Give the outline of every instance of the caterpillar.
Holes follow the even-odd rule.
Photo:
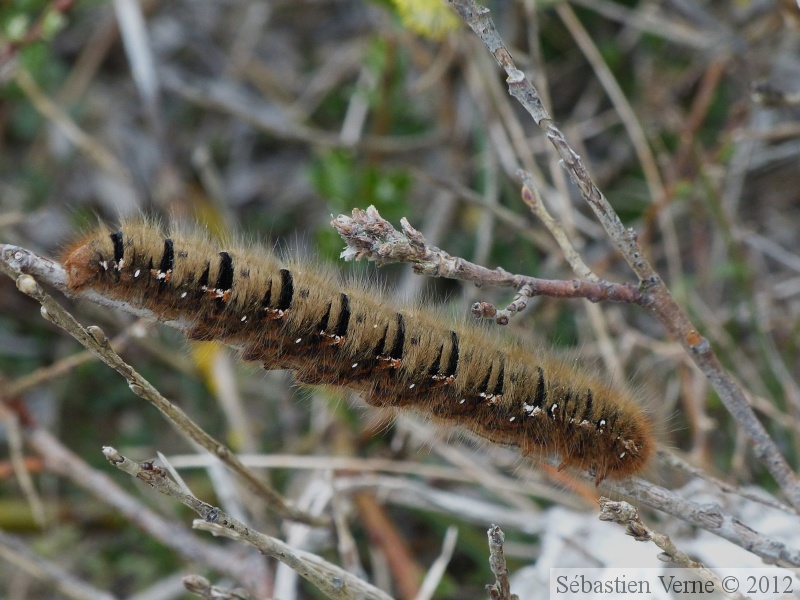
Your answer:
[[[645,469],[655,448],[652,423],[630,393],[610,387],[601,377],[585,372],[573,363],[508,342],[477,325],[452,323],[428,310],[393,305],[389,299],[359,283],[348,283],[299,261],[283,261],[266,249],[233,243],[221,249],[200,232],[167,231],[149,220],[134,220],[114,229],[102,225],[70,246],[61,258],[72,292],[87,290],[149,310],[165,321],[184,319],[190,323],[187,335],[194,340],[215,340],[240,348],[243,360],[261,362],[266,369],[290,369],[300,384],[342,386],[358,391],[369,405],[414,410],[435,420],[461,426],[496,444],[518,447],[524,455],[558,455],[561,469],[568,467],[590,472],[598,485],[604,478],[621,479]]]

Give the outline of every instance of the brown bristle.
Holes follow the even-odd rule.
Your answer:
[[[495,443],[518,446],[525,455],[559,455],[562,466],[592,472],[597,483],[606,478],[621,479],[645,469],[655,450],[653,428],[647,414],[627,392],[611,388],[601,377],[580,370],[573,362],[511,344],[478,326],[450,323],[430,309],[397,306],[376,291],[357,284],[346,284],[301,262],[285,264],[266,250],[232,244],[220,248],[202,235],[164,231],[149,221],[134,221],[114,229],[100,228],[69,248],[63,259],[70,289],[88,289],[151,311],[164,320],[185,319],[193,324],[188,334],[192,339],[215,340],[243,348],[243,359],[262,362],[267,369],[282,368],[294,370],[298,382],[344,386],[361,392],[368,404],[414,410],[438,421],[461,426]]]

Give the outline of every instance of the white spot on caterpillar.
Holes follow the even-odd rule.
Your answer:
[[[134,274],[134,278],[138,278],[141,272],[141,270],[139,269],[137,269]],[[184,295],[185,297],[185,292]]]
[[[511,422],[515,421],[516,417],[514,416],[512,416],[509,420],[509,422]]]
[[[182,299],[186,297],[187,296],[187,292],[183,292],[180,297]],[[138,270],[137,273],[138,275]]]
[[[461,399],[459,402],[459,404],[464,404],[466,401],[466,399]]]
[[[446,375],[439,374],[431,376],[432,380],[438,384],[434,387],[439,387],[443,385],[451,385],[454,381],[454,377],[451,375]]]
[[[414,388],[416,384],[414,383],[413,383],[409,385],[409,389],[413,389]]]
[[[523,411],[529,414],[532,414],[535,408],[534,406],[529,404],[525,402],[522,403]]]
[[[358,364],[357,362],[352,364],[351,368],[355,369],[358,366],[359,362]]]
[[[599,423],[600,428],[601,427],[604,427],[606,425],[606,421],[605,419],[601,419]]]
[[[103,269],[107,271],[108,269],[108,265],[107,261],[103,260],[104,261],[100,261],[99,264]]]
[[[626,456],[626,452],[622,452],[619,456],[620,459],[624,458]]]
[[[125,263],[125,262],[124,258],[117,263],[116,264],[116,269],[117,271],[121,271]]]
[[[241,318],[241,322],[245,322],[247,320],[247,316],[246,315]]]
[[[302,338],[298,338],[295,340],[295,344],[299,344],[302,340]]]
[[[559,405],[556,403],[557,404],[553,404],[550,410],[552,416],[553,415],[554,415],[556,410],[557,410]]]

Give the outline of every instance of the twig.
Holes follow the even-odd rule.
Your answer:
[[[178,431],[220,459],[256,493],[267,500],[277,513],[290,519],[314,525],[326,524],[327,520],[313,517],[295,509],[275,491],[246,468],[230,449],[212,437],[187,416],[185,412],[162,396],[158,390],[123,360],[110,346],[107,338],[99,327],[93,326],[85,328],[50,296],[44,292],[32,276],[24,274],[17,277],[17,285],[20,290],[40,302],[42,315],[69,333],[86,348],[94,353],[106,364],[115,370],[126,379],[132,391],[155,406]],[[18,249],[11,250],[7,247],[0,245],[1,267],[11,275],[22,272],[22,263],[33,257]],[[45,271],[56,270],[57,264],[45,260]]]
[[[492,270],[451,255],[435,246],[429,245],[423,235],[408,223],[405,218],[401,219],[401,231],[397,230],[381,216],[373,205],[365,210],[353,209],[352,216],[340,215],[332,220],[331,224],[348,245],[341,255],[344,260],[373,260],[379,265],[401,262],[411,263],[415,273],[431,276],[456,279],[483,285],[520,289],[527,285],[532,296],[544,296],[560,298],[582,298],[593,302],[606,301],[640,304],[646,300],[635,286],[628,284],[618,284],[605,281],[591,282],[579,280],[550,280],[510,273],[499,267]]]
[[[486,585],[486,590],[491,600],[519,600],[518,596],[510,592],[510,583],[508,577],[508,571],[505,560],[503,547],[504,541],[504,535],[501,529],[497,525],[492,525],[487,532],[490,552],[490,556],[489,561],[491,569],[496,578],[495,584]]]
[[[622,122],[638,157],[649,192],[654,201],[660,201],[664,193],[663,183],[656,162],[642,126],[621,87],[603,58],[599,50],[569,4],[560,2],[556,7],[556,11],[594,71],[595,77],[599,80]]]
[[[536,217],[542,222],[558,244],[565,258],[572,269],[581,279],[593,282],[599,281],[599,279],[584,262],[570,241],[566,232],[559,222],[551,216],[542,199],[530,173],[520,169],[517,173],[523,184],[521,195],[522,199]]]
[[[23,541],[0,530],[0,557],[33,576],[43,584],[51,586],[61,594],[73,600],[114,600],[115,596],[107,592],[99,590],[72,575],[53,563],[35,554]]]
[[[800,515],[800,511],[793,507],[780,502],[765,493],[756,493],[747,489],[743,489],[711,475],[687,462],[678,456],[672,451],[660,451],[658,452],[659,460],[665,464],[675,469],[684,471],[694,476],[709,482],[718,488],[722,492],[736,495],[740,497],[789,514]]]
[[[357,148],[373,152],[393,153],[418,151],[432,146],[442,141],[445,132],[437,130],[430,133],[399,136],[363,136],[355,143],[343,142],[339,134],[318,129],[295,121],[281,107],[266,103],[260,97],[247,93],[245,89],[230,82],[215,80],[188,79],[187,77],[167,68],[162,68],[157,71],[163,87],[202,107],[219,110],[231,114],[279,139],[333,148]]]
[[[30,507],[33,518],[38,527],[44,529],[47,525],[46,510],[25,462],[22,449],[23,438],[19,416],[4,403],[0,403],[0,421],[3,425],[7,441],[12,466],[18,483]]]
[[[52,364],[15,379],[6,386],[4,393],[7,397],[13,397],[21,394],[34,387],[39,386],[63,375],[81,365],[94,359],[94,353],[84,350],[66,357]],[[119,352],[129,338],[129,332],[125,331],[110,341],[110,346]]]
[[[692,27],[686,20],[676,20],[659,7],[649,7],[646,11],[633,8],[627,8],[620,4],[606,0],[571,0],[571,3],[596,12],[604,17],[618,22],[627,27],[631,27],[680,45],[684,45],[692,49],[706,51],[717,48],[722,52],[733,47],[733,40],[723,32]]]
[[[533,295],[533,288],[527,283],[522,286],[509,304],[504,309],[498,310],[490,303],[483,301],[477,302],[472,305],[471,310],[474,317],[479,318],[493,318],[498,325],[507,325],[510,319],[523,311],[527,308],[528,301]]]
[[[423,571],[412,549],[398,528],[398,524],[389,517],[387,510],[372,493],[357,492],[352,495],[352,500],[360,521],[365,531],[385,560],[386,567],[392,576],[398,596],[404,600],[411,600],[417,596],[423,576]]]
[[[605,497],[600,497],[599,502],[601,508],[600,521],[612,521],[626,527],[626,534],[641,542],[651,541],[665,552],[657,556],[662,562],[669,562],[694,571],[704,579],[713,583],[716,590],[731,599],[739,600],[744,597],[739,593],[730,594],[726,592],[719,577],[712,571],[702,564],[692,559],[685,553],[676,547],[669,536],[653,530],[646,526],[639,516],[638,511],[635,507],[626,502],[613,501]]]
[[[726,408],[752,443],[755,456],[764,464],[794,506],[800,507],[800,481],[749,406],[743,390],[720,363],[708,341],[700,334],[674,299],[639,247],[634,229],[626,229],[616,213],[589,175],[580,157],[570,146],[545,109],[537,91],[521,70],[517,69],[495,27],[488,10],[472,0],[450,0],[461,17],[480,38],[506,73],[509,91],[529,113],[554,147],[570,177],[604,228],[615,247],[636,274],[649,301],[643,304],[684,348],[696,364],[709,379]]]
[[[213,586],[209,580],[199,575],[188,575],[183,578],[183,585],[187,591],[205,600],[251,600],[250,594],[245,590],[239,588],[233,589],[229,589]]]
[[[193,510],[202,517],[202,528],[227,537],[248,542],[262,553],[286,564],[331,598],[345,600],[360,598],[382,600],[392,600],[389,595],[368,583],[357,578],[343,569],[312,554],[291,547],[279,540],[256,531],[217,508],[186,493],[176,484],[168,478],[164,470],[152,467],[144,468],[139,464],[124,457],[113,447],[103,447],[103,453],[113,466],[145,482],[157,491],[182,503]]]
[[[426,575],[421,585],[415,600],[431,600],[452,557],[458,536],[458,529],[452,525],[447,528],[440,554],[431,566]]]
[[[38,112],[43,116],[53,122],[68,140],[84,153],[100,167],[108,172],[121,181],[130,182],[130,174],[123,164],[115,157],[113,153],[79,127],[66,112],[53,102],[42,90],[30,74],[21,66],[16,69],[15,78],[16,82],[28,97]]]
[[[626,496],[642,504],[660,510],[691,524],[726,539],[773,564],[780,566],[800,566],[800,549],[790,547],[782,542],[766,536],[752,529],[731,514],[725,512],[719,504],[713,503],[700,504],[686,499],[676,493],[639,478],[632,478],[617,482],[605,480],[600,487]]]
[[[550,214],[541,198],[537,187],[531,174],[523,170],[519,170],[517,174],[523,183],[522,194],[522,199],[529,207],[535,216],[539,218],[557,242],[565,258],[574,272],[582,279],[594,283],[598,283],[599,279],[585,263],[570,241],[568,233],[558,220],[554,219]],[[602,316],[600,308],[591,304],[586,307],[590,322],[600,346],[605,363],[614,383],[622,387],[624,383],[624,369],[613,348],[606,321]],[[559,172],[559,176],[563,177],[563,172]]]
[[[71,481],[77,486],[84,489],[125,516],[129,521],[160,543],[176,552],[186,560],[195,562],[243,582],[251,583],[251,567],[241,556],[202,541],[185,528],[157,514],[136,498],[119,487],[117,483],[106,474],[91,467],[84,461],[61,444],[59,440],[41,427],[33,427],[25,431],[27,444],[42,457],[49,472],[59,475]]]

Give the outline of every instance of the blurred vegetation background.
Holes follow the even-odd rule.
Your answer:
[[[537,173],[551,211],[561,219],[590,266],[604,279],[630,282],[631,276],[565,178],[540,132],[507,93],[503,77],[482,45],[439,0],[158,1],[14,0],[0,4],[0,239],[52,257],[93,222],[142,213],[201,224],[222,236],[234,234],[379,282],[395,295],[424,299],[460,316],[478,299],[504,306],[514,294],[414,276],[408,267],[340,264],[341,241],[329,225],[330,216],[373,205],[393,224],[405,216],[433,245],[492,268],[558,279],[572,278],[555,244],[519,199],[518,167]],[[676,296],[747,388],[767,427],[796,467],[800,450],[798,343],[800,300],[800,46],[798,5],[792,1],[496,1],[487,4],[518,65],[543,92],[549,109],[625,223],[635,228]],[[512,455],[425,426],[401,424],[334,390],[297,389],[287,376],[237,364],[221,349],[190,345],[174,332],[84,303],[67,303],[84,324],[99,324],[110,337],[121,336],[123,357],[213,434],[241,452],[292,455],[339,456],[395,459],[470,471],[469,481],[404,473],[393,477],[454,498],[465,497],[528,515],[505,525],[512,573],[540,557],[554,506],[592,512],[594,489],[546,470],[527,471]],[[603,305],[600,328],[582,302],[539,298],[509,326],[510,335],[580,353],[636,387],[663,424],[663,443],[696,467],[736,484],[775,490],[704,379],[647,314],[633,307]],[[101,470],[109,471],[99,449],[108,443],[139,459],[193,452],[154,411],[138,402],[118,375],[91,359],[31,385],[22,379],[80,352],[77,344],[41,318],[37,305],[0,278],[0,369],[6,402],[21,402],[73,452]],[[143,591],[185,572],[214,572],[169,551],[64,477],[54,476],[33,453],[24,456],[45,512],[40,519],[20,486],[5,448],[0,451],[0,529],[21,535],[36,552],[97,587],[124,598]],[[484,531],[506,513],[477,515],[464,508],[404,497],[383,476],[350,497],[349,523],[368,575],[398,597],[411,597],[397,581],[419,579],[438,554],[446,527],[457,524],[459,541],[436,598],[480,598],[491,578]],[[53,598],[52,587],[0,560],[0,595],[9,598]],[[322,473],[290,467],[271,470],[272,483],[296,499]],[[117,473],[111,474],[142,503],[187,524],[191,515]],[[204,470],[184,472],[195,494],[213,503],[218,491]],[[330,533],[306,541],[308,548],[337,563],[336,540]],[[685,485],[689,476],[659,467],[654,480],[668,488]],[[255,525],[280,538],[288,532],[263,512],[251,516]],[[407,567],[387,558],[383,527],[390,528]],[[295,598],[316,598],[316,590],[301,584]]]

